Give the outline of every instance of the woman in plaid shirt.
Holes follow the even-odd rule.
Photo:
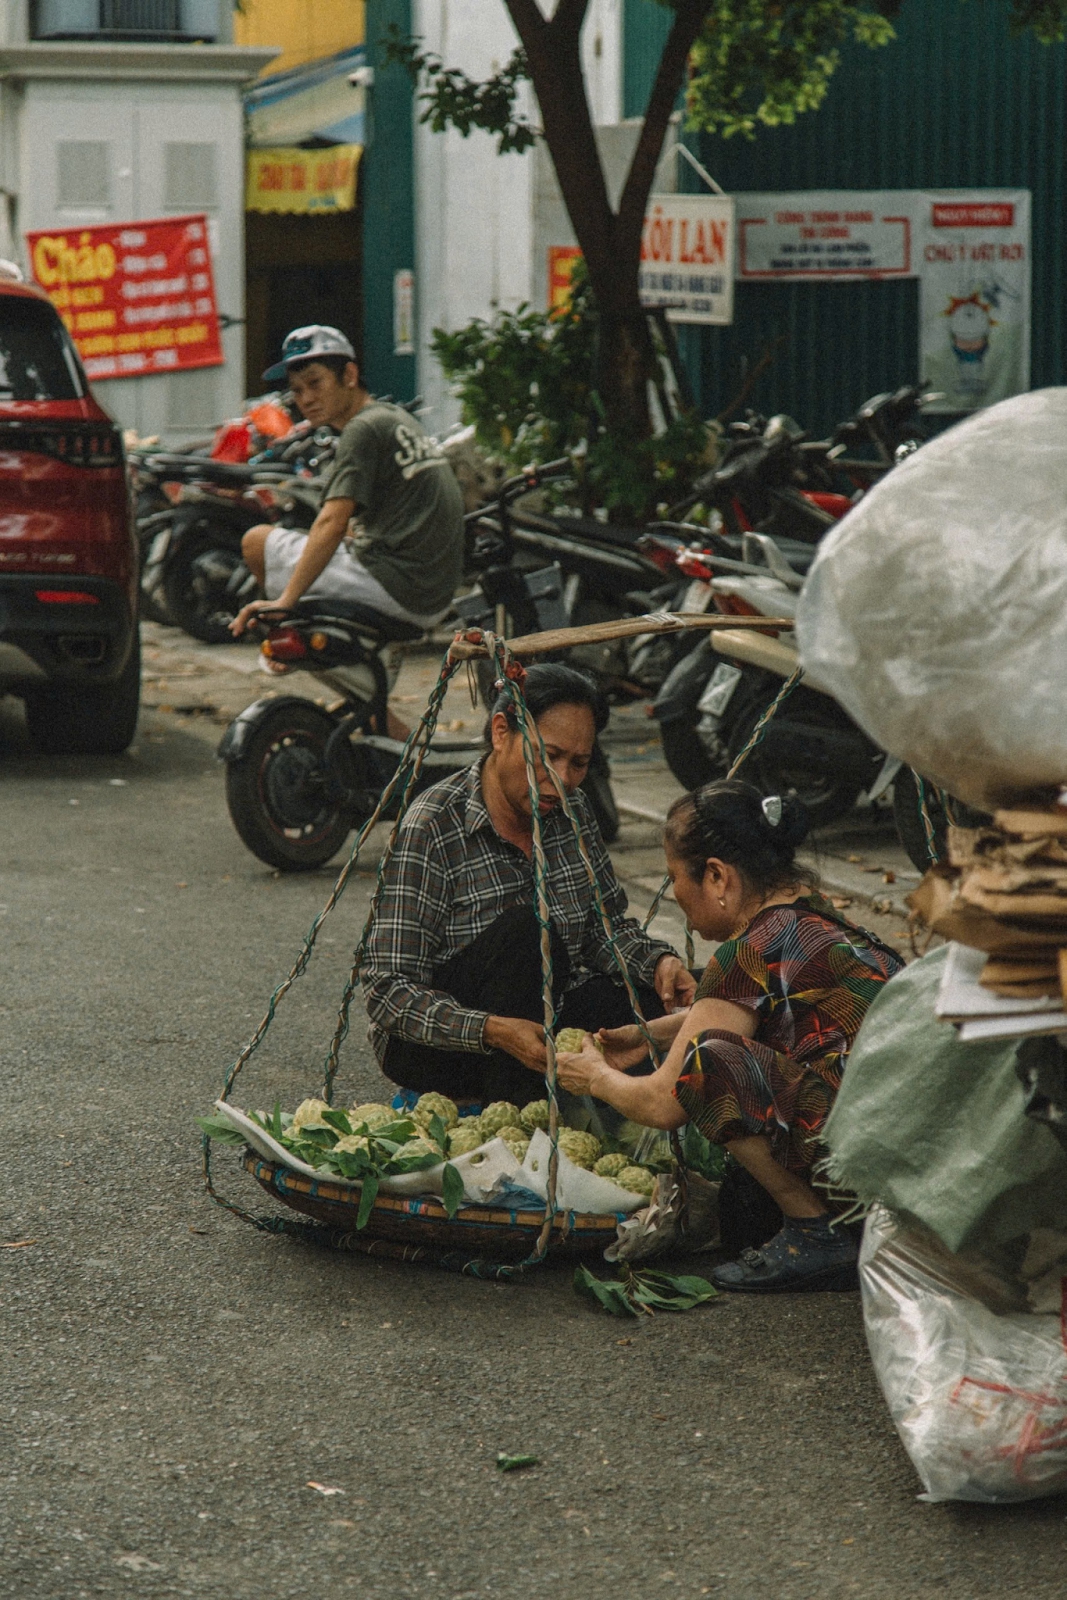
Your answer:
[[[531,803],[522,740],[508,697],[501,692],[487,727],[488,753],[471,768],[430,788],[414,802],[400,830],[361,973],[373,1044],[384,1074],[408,1089],[443,1092],[455,1099],[528,1101],[543,1092],[536,1078],[545,1070],[540,932],[533,910]],[[549,760],[575,806],[612,926],[613,938],[650,1016],[690,1004],[695,982],[675,951],[648,936],[627,911],[627,901],[579,786],[588,769],[597,733],[607,724],[607,705],[591,680],[563,665],[539,665],[528,671],[523,691]],[[544,769],[538,774],[558,1024],[588,1028],[622,1025],[632,1019],[629,1003],[593,900],[584,863],[551,779]]]

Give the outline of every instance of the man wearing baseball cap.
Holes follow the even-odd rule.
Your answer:
[[[264,372],[264,382],[287,382],[299,411],[313,427],[328,426],[340,433],[333,465],[326,480],[319,514],[308,533],[271,524],[251,528],[241,541],[244,558],[266,598],[246,604],[230,626],[235,635],[241,634],[258,611],[290,610],[303,595],[355,600],[383,614],[429,628],[446,615],[461,575],[463,551],[463,504],[456,478],[437,443],[404,408],[374,399],[364,387],[351,342],[335,327],[313,325],[292,331],[283,342],[281,361]]]

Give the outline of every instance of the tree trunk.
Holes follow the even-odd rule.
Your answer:
[[[612,211],[595,137],[581,64],[580,35],[589,0],[559,0],[551,20],[546,19],[535,0],[505,0],[529,62],[532,83],[540,108],[543,130],[565,205],[584,257],[600,317],[597,383],[608,429],[623,439],[644,440],[652,433],[647,388],[655,370],[655,357],[647,318],[639,300],[638,279],[645,210],[671,114],[684,78],[686,62],[708,7],[708,0],[680,0],[662,56],[617,213]]]

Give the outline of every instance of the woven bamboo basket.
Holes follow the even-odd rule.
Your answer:
[[[271,1196],[316,1221],[353,1234],[353,1242],[381,1240],[395,1245],[469,1251],[503,1261],[525,1259],[540,1234],[544,1218],[541,1210],[512,1210],[488,1206],[464,1206],[450,1219],[439,1200],[426,1196],[410,1197],[379,1194],[364,1228],[355,1236],[356,1217],[360,1201],[360,1189],[306,1176],[246,1149],[242,1164]],[[582,1257],[602,1252],[614,1238],[621,1215],[570,1212],[559,1212],[553,1222],[548,1254],[558,1257]]]

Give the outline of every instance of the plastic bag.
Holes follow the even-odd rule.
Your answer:
[[[635,1263],[671,1252],[693,1253],[716,1246],[719,1241],[719,1183],[709,1181],[692,1172],[688,1172],[684,1186],[676,1172],[659,1174],[650,1204],[619,1223],[615,1240],[604,1252],[604,1260]]]
[[[1067,780],[1067,720],[1063,713],[1063,686],[1067,672],[1067,389],[1055,387],[1015,397],[980,412],[937,437],[891,471],[823,541],[803,588],[796,615],[800,658],[813,683],[835,697],[875,742],[963,800],[986,810],[1021,799],[1031,791]]]
[[[1060,1282],[1061,1316],[1017,1312],[1018,1287],[951,1255],[926,1231],[901,1226],[880,1206],[868,1217],[860,1259],[860,1275],[866,1333],[874,1367],[893,1420],[925,1490],[924,1499],[1009,1503],[1067,1491],[1067,1277]]]

